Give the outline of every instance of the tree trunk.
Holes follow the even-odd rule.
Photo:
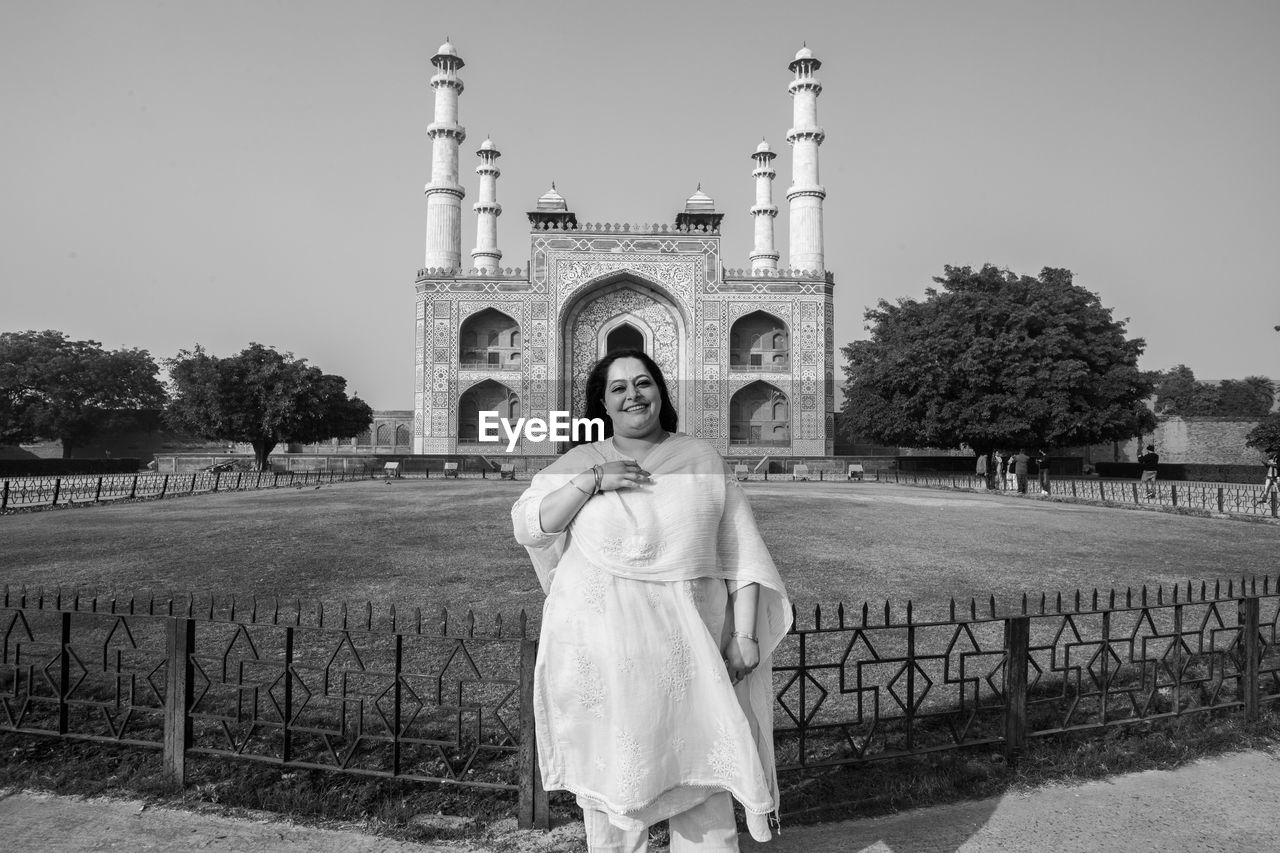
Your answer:
[[[269,470],[269,455],[278,443],[273,439],[260,439],[251,442],[255,456],[255,467],[260,471],[265,471]]]

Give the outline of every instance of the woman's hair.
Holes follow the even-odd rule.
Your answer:
[[[600,418],[604,423],[604,434],[606,438],[613,436],[613,424],[605,409],[604,399],[609,369],[614,361],[626,358],[633,358],[642,362],[658,388],[661,404],[659,423],[664,430],[674,433],[677,429],[678,417],[670,398],[663,374],[655,362],[643,351],[632,349],[610,351],[596,363],[588,377],[585,390],[585,418]],[[587,443],[584,439],[574,444]]]

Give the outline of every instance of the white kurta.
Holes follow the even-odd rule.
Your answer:
[[[593,496],[563,534],[542,532],[538,512],[543,497],[592,465],[624,458],[609,440],[574,449],[536,477],[512,510],[517,539],[528,548],[547,594],[535,674],[535,712],[543,787],[572,791],[584,806],[608,812],[612,821],[626,829],[649,825],[693,807],[718,791],[727,790],[744,806],[753,837],[768,839],[768,818],[778,807],[772,740],[771,652],[790,625],[790,606],[741,489],[716,452],[703,441],[677,433],[662,443],[644,460],[654,485]],[[756,630],[760,640],[761,666],[734,688],[723,660],[728,584],[753,583],[761,584]]]

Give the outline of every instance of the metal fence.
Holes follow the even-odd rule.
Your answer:
[[[83,505],[120,500],[151,498],[156,499],[182,495],[290,487],[299,488],[352,480],[364,480],[379,475],[366,472],[267,472],[230,470],[226,471],[205,471],[188,474],[137,474],[52,476],[6,479],[0,482],[0,512],[24,508]]]
[[[537,644],[522,612],[515,625],[476,628],[475,619],[382,610],[225,599],[92,598],[74,593],[6,589],[0,611],[0,730],[160,750],[167,773],[180,784],[190,756],[206,756],[516,792],[521,826],[548,826],[547,794],[539,785],[532,713],[533,666]],[[1030,738],[1214,711],[1241,710],[1250,719],[1280,697],[1280,583],[1265,577],[1217,584],[1025,599],[1003,608],[993,599],[951,605],[941,618],[919,619],[913,607],[816,610],[784,638],[773,660],[778,767],[788,772],[988,744],[1016,757]]]
[[[1189,481],[1157,481],[1153,483],[1142,483],[1138,481],[1083,477],[1050,479],[1048,496],[1077,498],[1142,506],[1198,509],[1211,512],[1276,518],[1280,517],[1280,494],[1262,485]],[[903,472],[876,472],[876,481],[921,486],[949,488],[985,489],[985,479],[976,475],[904,473]],[[1029,493],[1038,494],[1042,491],[1037,481],[1030,480],[1027,486]]]

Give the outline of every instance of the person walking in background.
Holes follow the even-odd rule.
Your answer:
[[[1002,488],[1006,490],[1013,490],[1016,486],[1016,480],[1014,472],[1014,463],[1012,454],[1006,452],[1001,455],[1000,468],[1000,472],[1002,484]]]
[[[987,454],[980,454],[977,456],[975,472],[976,476],[982,479],[983,483],[983,488],[990,488],[990,479],[988,476],[988,458]]]
[[[1026,452],[1025,448],[1021,448],[1017,454],[1011,459],[1017,490],[1019,494],[1026,494],[1029,476],[1030,457]]]
[[[537,474],[511,510],[516,540],[527,549],[546,597],[534,676],[533,706],[542,783],[546,789],[571,791],[583,811],[589,851],[644,851],[650,825],[669,819],[672,851],[738,851],[733,799],[741,803],[752,838],[768,841],[779,801],[773,739],[772,652],[791,626],[791,606],[743,490],[716,450],[704,440],[677,432],[677,417],[659,367],[642,351],[612,351],[599,361],[586,381],[586,417],[605,421],[605,440],[578,445]]]
[[[1256,505],[1264,504],[1268,501],[1273,493],[1280,493],[1280,473],[1278,473],[1278,466],[1280,451],[1273,447],[1266,452],[1267,458],[1265,463],[1266,469],[1263,492]]]
[[[1156,498],[1156,484],[1159,456],[1155,451],[1154,444],[1147,444],[1145,453],[1138,457],[1138,461],[1140,468],[1140,483],[1145,484],[1148,498]]]
[[[1050,491],[1050,462],[1049,451],[1046,449],[1042,449],[1037,458],[1038,474],[1038,480],[1041,494],[1045,496],[1049,495]]]

